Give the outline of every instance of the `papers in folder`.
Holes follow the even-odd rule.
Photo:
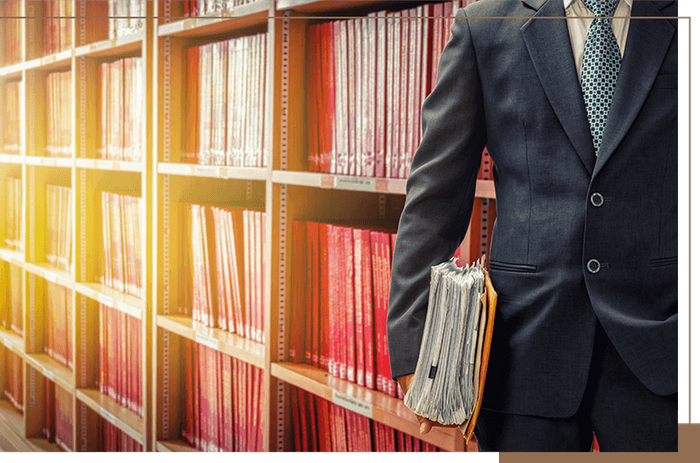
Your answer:
[[[416,414],[444,425],[460,425],[466,439],[470,438],[482,396],[495,309],[496,295],[484,266],[483,259],[469,267],[459,268],[453,260],[432,267],[428,308],[419,357],[414,377],[403,403]]]

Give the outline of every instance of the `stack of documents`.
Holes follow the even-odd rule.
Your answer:
[[[462,425],[470,419],[480,401],[479,386],[482,375],[482,353],[487,330],[488,300],[485,296],[488,276],[483,267],[483,259],[466,268],[460,268],[454,259],[432,267],[428,308],[419,357],[415,374],[404,402],[414,413],[444,425]]]

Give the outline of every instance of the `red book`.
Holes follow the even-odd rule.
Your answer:
[[[405,144],[402,152],[404,155],[400,169],[401,173],[399,177],[403,178],[407,177],[413,152],[413,146],[415,138],[415,128],[417,116],[416,107],[417,87],[420,87],[420,79],[418,67],[419,61],[420,36],[419,33],[421,24],[417,17],[417,8],[408,10],[409,19],[408,42],[408,58],[407,73],[407,102],[405,118],[406,122]]]
[[[354,356],[356,361],[355,382],[361,386],[365,386],[365,362],[364,335],[363,331],[364,325],[364,299],[363,295],[365,288],[363,288],[364,283],[363,276],[362,233],[363,231],[359,229],[352,229],[353,239],[354,284],[354,317],[355,349]]]
[[[340,348],[339,343],[340,330],[338,324],[338,303],[340,296],[338,292],[339,283],[337,275],[337,255],[338,251],[337,247],[338,233],[336,227],[332,226],[327,226],[328,238],[328,257],[326,273],[328,277],[328,309],[327,320],[322,323],[328,327],[329,339],[329,372],[336,377],[340,377]]]
[[[304,363],[304,344],[306,335],[306,296],[307,286],[306,263],[306,222],[295,220],[292,225],[292,260],[293,272],[290,276],[291,286],[291,304],[292,308],[289,318],[290,322],[287,328],[289,335],[289,339],[288,360],[294,363]]]
[[[345,329],[342,341],[346,347],[347,381],[356,382],[356,360],[355,356],[356,352],[355,345],[356,340],[355,321],[354,277],[355,273],[355,268],[353,256],[353,232],[351,228],[345,227],[340,228],[343,238],[342,245],[344,250],[343,254],[343,258],[339,263],[344,266],[344,272],[341,269],[341,275],[344,273],[346,285],[345,292]]]
[[[319,254],[320,260],[319,265],[320,275],[320,295],[319,334],[319,365],[322,370],[329,371],[329,340],[328,335],[330,306],[329,255],[329,250],[332,230],[331,225],[325,224],[320,224],[319,231]]]
[[[318,450],[321,452],[329,452],[333,450],[332,446],[331,429],[329,425],[329,402],[314,395],[314,399],[316,403],[317,415],[317,421],[319,446]]]
[[[255,329],[255,335],[254,340],[258,342],[263,342],[263,319],[263,254],[263,250],[262,246],[264,229],[265,213],[256,210],[254,214],[255,220],[254,238],[255,268],[255,279],[256,283],[255,292],[255,319],[254,323]]]
[[[394,20],[395,13],[389,12],[386,15],[385,26],[386,42],[387,46],[386,51],[386,82],[385,141],[384,147],[385,169],[384,177],[390,178],[393,177],[393,168],[392,164],[393,154],[393,141],[397,134],[394,128],[395,106],[395,102],[394,95],[395,91],[394,66],[394,33],[395,29]]]
[[[193,418],[194,410],[194,389],[193,387],[194,371],[192,351],[192,342],[188,340],[183,342],[183,346],[185,361],[185,374],[182,378],[183,385],[182,387],[184,393],[182,398],[183,406],[183,422],[181,430],[181,435],[190,446],[195,446],[194,439],[194,422]]]
[[[305,333],[304,355],[305,363],[309,364],[313,364],[312,358],[313,342],[313,313],[314,287],[316,282],[314,278],[313,243],[317,235],[314,231],[317,229],[315,224],[311,222],[304,222],[306,231],[305,241],[306,267],[306,272],[307,281],[306,288],[305,311]]]
[[[387,33],[388,27],[386,19],[387,15],[385,11],[374,13],[372,16],[376,16],[375,26],[375,46],[374,57],[376,65],[376,83],[372,88],[376,88],[376,97],[370,100],[374,106],[375,116],[374,156],[375,162],[374,176],[379,177],[387,177],[385,169],[386,124],[387,78],[387,48],[388,40]],[[372,64],[369,65],[373,69]]]
[[[244,244],[244,284],[245,304],[244,317],[245,321],[244,328],[244,336],[251,339],[251,318],[252,306],[254,302],[254,284],[251,273],[254,263],[254,258],[251,251],[252,247],[251,240],[252,240],[251,229],[250,211],[244,210],[242,214],[243,240]]]
[[[320,25],[312,25],[307,27],[306,34],[306,44],[308,52],[306,59],[307,93],[307,126],[308,148],[308,170],[311,172],[319,172],[319,111],[318,105],[322,88],[318,74],[321,73],[320,59],[321,53],[321,48]],[[326,117],[325,112],[320,114]]]
[[[302,450],[301,433],[300,410],[299,391],[296,387],[290,387],[290,396],[292,411],[292,432],[294,439],[294,448],[297,452]]]
[[[338,22],[332,22],[323,24],[326,38],[324,42],[328,45],[324,48],[325,64],[328,70],[328,85],[326,86],[325,101],[326,107],[324,108],[331,117],[326,119],[327,125],[324,131],[325,135],[324,151],[322,153],[322,159],[321,172],[335,173],[340,142],[337,130],[340,128],[338,114],[341,108],[340,103],[340,98],[341,88],[339,84],[339,57],[340,37],[339,35],[340,27]]]
[[[320,224],[310,221],[307,225],[311,238],[310,253],[306,252],[310,259],[312,280],[312,298],[310,299],[311,317],[312,321],[311,328],[311,363],[317,367],[319,366],[320,336],[320,322],[319,318],[320,312],[320,264],[319,260],[320,252],[319,248],[320,230]]]
[[[348,284],[347,280],[352,278],[352,275],[343,275],[345,268],[346,259],[345,240],[343,228],[338,226],[332,226],[332,245],[330,277],[333,286],[331,288],[331,304],[335,328],[335,352],[338,374],[337,376],[342,379],[347,379],[348,370],[347,350],[346,299],[352,297],[352,293],[347,293]]]
[[[236,331],[240,336],[245,336],[245,326],[247,322],[245,311],[245,303],[247,295],[246,288],[245,246],[243,220],[243,209],[237,208],[229,209],[229,228],[231,229],[230,238],[230,245],[236,261],[231,264],[234,271],[234,304],[236,323]]]
[[[358,75],[358,68],[357,64],[360,60],[360,56],[361,50],[357,50],[356,35],[360,34],[356,29],[356,21],[351,19],[344,22],[347,29],[347,72],[346,76],[347,96],[347,121],[348,133],[347,131],[348,143],[347,168],[344,168],[343,174],[352,176],[357,175],[356,171],[357,165],[357,157],[360,149],[357,145],[356,131],[360,129],[357,126],[357,116],[361,109],[357,107],[357,82],[361,76]]]

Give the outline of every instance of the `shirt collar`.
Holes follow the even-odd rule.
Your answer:
[[[571,6],[571,4],[578,0],[563,0],[565,10]],[[632,6],[632,1],[634,0],[620,0],[627,4],[630,9]]]

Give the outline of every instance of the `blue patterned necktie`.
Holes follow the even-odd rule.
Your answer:
[[[597,17],[592,21],[588,31],[584,48],[581,83],[586,111],[592,136],[595,154],[597,156],[601,143],[621,64],[621,54],[618,44],[611,27],[611,19],[620,0],[582,0],[583,4]]]

